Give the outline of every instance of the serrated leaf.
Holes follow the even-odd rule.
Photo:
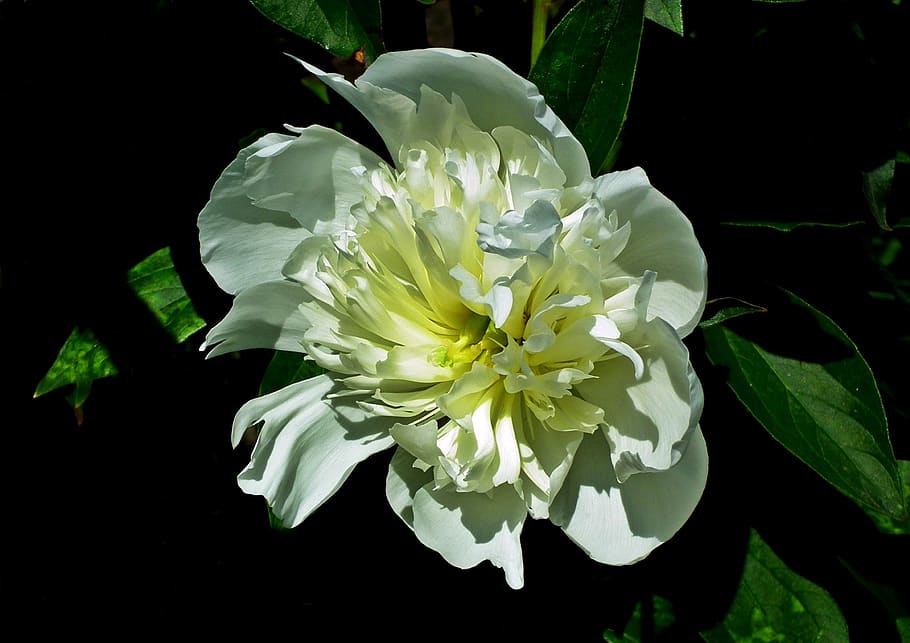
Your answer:
[[[719,625],[701,633],[703,639],[709,643],[768,641],[827,641],[839,643],[849,640],[846,622],[837,604],[825,590],[795,573],[778,557],[756,532],[752,529],[740,584],[727,615]]]
[[[324,369],[311,360],[306,360],[303,354],[285,351],[276,351],[265,372],[259,388],[259,395],[264,395],[276,391],[289,385],[324,373]]]
[[[724,225],[742,227],[753,227],[766,228],[784,232],[789,232],[799,228],[810,227],[839,228],[847,228],[859,225],[864,225],[864,221],[854,221],[838,223],[822,222],[809,222],[805,221],[801,222],[765,221],[728,221],[721,224]]]
[[[892,230],[887,221],[887,207],[891,192],[895,173],[896,161],[892,158],[873,170],[863,173],[863,190],[866,201],[876,223],[884,230]]]
[[[382,48],[379,37],[381,17],[379,0],[251,0],[252,4],[264,15],[272,21],[295,34],[317,44],[336,56],[350,58],[359,50],[363,50],[369,63],[376,59]]]
[[[74,408],[81,407],[88,394],[88,389],[85,385],[95,380],[116,375],[118,371],[106,347],[99,341],[91,330],[76,327],[64,343],[51,367],[36,387],[34,397],[38,397],[63,386],[74,384],[81,385],[70,400]]]
[[[617,142],[623,126],[631,95],[644,20],[644,0],[617,0],[613,2],[598,0],[581,0],[562,19],[547,39],[529,76],[545,97],[548,103],[573,132],[587,152],[592,169],[602,168]]]
[[[205,322],[198,316],[190,300],[174,267],[169,247],[165,247],[154,253],[129,270],[127,276],[128,283],[137,296],[146,304],[161,324],[177,343],[181,343],[193,334],[205,326]]]
[[[653,640],[671,627],[676,620],[672,605],[669,601],[658,595],[654,595],[644,600],[650,601],[647,611],[643,605],[643,601],[639,602],[628,621],[621,632],[616,632],[611,629],[604,631],[602,638],[610,643],[638,643]]]
[[[755,316],[738,319],[738,330],[733,329],[735,324],[720,324],[704,329],[707,353],[712,363],[728,368],[728,385],[748,410],[776,440],[843,493],[862,506],[900,520],[906,515],[897,463],[889,437],[886,417],[875,378],[852,340],[829,318],[792,293],[786,292],[784,297],[769,309],[751,329],[747,325]]]
[[[683,25],[682,4],[682,0],[646,0],[644,10],[645,17],[679,35],[684,35]]]

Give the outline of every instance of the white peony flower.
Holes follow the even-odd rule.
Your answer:
[[[327,373],[251,401],[239,410],[232,429],[235,446],[248,427],[259,425],[258,441],[238,483],[246,493],[263,495],[282,522],[295,527],[334,493],[362,459],[394,446],[386,484],[389,503],[422,542],[462,569],[486,560],[503,569],[510,587],[524,584],[520,536],[525,517],[548,518],[597,561],[613,564],[635,563],[673,535],[687,519],[704,491],[708,455],[698,423],[703,395],[681,339],[694,328],[704,309],[707,264],[687,218],[636,169],[592,178],[585,152],[532,84],[489,56],[434,48],[381,55],[355,83],[301,63],[357,108],[377,129],[395,162],[391,164],[338,132],[317,126],[289,129],[293,134],[268,134],[242,151],[223,173],[199,217],[202,260],[220,287],[236,296],[231,311],[205,338],[211,356],[252,347],[296,351],[324,368]]]

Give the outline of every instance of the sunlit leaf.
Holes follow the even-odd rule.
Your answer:
[[[799,228],[812,227],[835,228],[847,228],[860,225],[864,225],[864,221],[854,221],[838,223],[822,222],[805,222],[763,221],[730,221],[726,222],[721,222],[725,225],[743,227],[752,227],[767,228],[785,232],[789,232]]]
[[[679,35],[684,35],[683,27],[682,0],[646,0],[644,10],[645,17]]]
[[[180,279],[174,267],[169,248],[165,247],[151,255],[129,270],[127,276],[129,285],[140,299],[147,305],[161,324],[177,343],[181,343],[194,333],[204,327],[205,323],[197,314],[183,287]]]
[[[646,610],[642,601],[637,604],[633,613],[623,629],[619,632],[609,629],[603,633],[603,639],[611,643],[638,643],[653,640],[671,627],[675,621],[675,615],[671,603],[662,597],[655,595],[646,599],[649,603]]]
[[[95,336],[91,330],[76,327],[71,333],[61,348],[55,360],[48,371],[38,384],[33,397],[38,397],[63,386],[76,384],[76,388],[69,398],[70,402],[77,414],[77,418],[81,417],[81,408],[88,395],[92,381],[114,375],[118,372],[107,349]]]
[[[381,51],[379,34],[381,19],[379,0],[251,0],[252,4],[270,20],[296,34],[319,45],[336,56],[350,58],[361,48],[369,61],[373,61]]]
[[[586,149],[592,168],[597,170],[604,165],[621,132],[630,100],[644,21],[644,0],[617,0],[613,2],[598,0],[582,0],[566,14],[547,39],[529,77],[538,86],[548,103],[573,132]]]
[[[715,627],[702,633],[702,637],[710,643],[769,641],[820,641],[841,642],[849,640],[847,626],[840,609],[830,595],[823,589],[792,571],[753,530],[750,535],[749,545],[739,588],[723,621]]]
[[[875,377],[854,344],[833,321],[793,294],[786,292],[786,299],[773,306],[745,333],[733,329],[735,324],[718,324],[704,329],[707,353],[712,363],[728,368],[728,384],[742,403],[775,439],[838,489],[862,506],[900,520],[906,516],[898,467],[889,438],[887,422]],[[749,323],[757,316],[750,316],[736,321]]]
[[[311,360],[306,360],[303,354],[285,351],[276,351],[265,372],[260,385],[259,394],[264,395],[278,390],[293,383],[324,373],[323,369]]]
[[[869,208],[877,224],[884,230],[891,230],[887,220],[887,205],[891,193],[896,163],[894,157],[873,170],[863,173],[863,191]]]

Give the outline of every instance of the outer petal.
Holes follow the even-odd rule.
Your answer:
[[[576,388],[585,399],[603,408],[605,430],[612,448],[611,460],[620,483],[642,470],[664,470],[675,464],[679,456],[678,445],[698,422],[702,409],[702,390],[689,363],[687,349],[667,323],[658,318],[644,324],[632,337],[623,337],[634,346],[642,346],[638,352],[644,362],[644,371],[640,378],[636,376],[633,362],[622,357],[599,362],[592,373],[596,377],[576,384]]]
[[[596,434],[586,439],[575,455],[575,460],[561,491],[551,506],[550,517],[552,522],[562,527],[569,537],[598,562],[616,565],[631,564],[644,558],[655,548],[670,539],[691,515],[703,492],[707,476],[707,449],[700,429],[696,428],[691,434],[686,448],[678,464],[667,471],[642,473],[634,476],[620,486],[609,465],[609,445]]]
[[[451,564],[462,569],[471,568],[486,559],[504,570],[508,584],[515,589],[523,587],[523,564],[520,537],[527,510],[524,502],[511,485],[502,485],[485,494],[455,491],[451,486],[435,490],[431,473],[418,470],[409,466],[415,459],[400,448],[391,463],[387,480],[387,496],[391,505],[407,524],[413,528],[419,540],[425,545],[438,552]]]
[[[247,195],[257,207],[288,213],[308,230],[317,234],[332,234],[350,228],[353,223],[351,207],[363,200],[363,190],[360,176],[364,168],[374,169],[383,161],[371,151],[334,130],[315,125],[298,130],[300,137],[258,151],[247,159],[244,183]]]
[[[310,324],[299,308],[300,304],[311,299],[305,289],[295,282],[283,280],[258,284],[240,292],[235,298],[231,309],[225,318],[209,331],[201,348],[214,347],[207,357],[252,348],[263,348],[299,352],[303,352],[304,333]]]
[[[388,430],[396,418],[372,416],[360,408],[351,397],[326,399],[328,395],[340,388],[329,376],[321,375],[289,386],[273,393],[248,402],[237,412],[233,428],[233,442],[235,447],[247,428],[258,423],[263,423],[248,466],[238,476],[239,487],[246,493],[264,496],[275,513],[285,525],[295,527],[338,490],[358,462],[394,444]]]
[[[338,74],[328,74],[306,63],[306,67],[343,96],[371,122],[383,138],[395,159],[414,113],[414,105],[419,100],[421,86],[426,85],[449,99],[454,93],[462,99],[471,118],[478,127],[488,132],[499,126],[511,126],[549,143],[561,168],[566,174],[568,187],[578,185],[590,179],[590,168],[584,149],[564,124],[546,104],[537,87],[511,70],[501,62],[487,55],[447,49],[425,49],[387,53],[380,56],[352,86]]]
[[[293,140],[291,136],[279,134],[268,134],[240,152],[236,159],[227,167],[213,187],[210,199],[198,217],[202,261],[217,283],[222,289],[232,294],[256,284],[281,278],[281,269],[286,259],[301,240],[311,234],[287,213],[260,209],[252,205],[243,185],[245,164],[248,157],[263,149]]]
[[[625,274],[640,276],[647,270],[655,271],[657,275],[650,300],[649,317],[657,316],[669,322],[683,338],[692,331],[698,322],[704,309],[707,287],[706,283],[707,267],[705,256],[694,234],[692,225],[675,204],[654,188],[641,168],[602,175],[595,180],[595,193],[603,200],[606,211],[617,210],[620,225],[631,222],[631,233],[624,249],[615,260],[616,273],[603,275],[609,277]]]
[[[314,126],[300,130],[300,137],[277,134],[268,134],[240,152],[215,184],[209,201],[199,215],[198,222],[203,263],[221,288],[232,294],[256,284],[281,278],[281,269],[294,248],[312,232],[323,234],[345,228],[351,220],[350,207],[363,199],[360,183],[353,169],[359,166],[375,167],[380,161],[373,153],[333,130]]]

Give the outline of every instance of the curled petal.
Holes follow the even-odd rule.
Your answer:
[[[397,418],[372,415],[361,409],[351,397],[327,397],[340,388],[330,376],[321,375],[283,388],[271,394],[251,400],[238,411],[233,424],[233,442],[236,447],[247,428],[263,423],[249,464],[238,476],[239,485],[246,493],[265,496],[273,511],[287,527],[296,526],[337,491],[360,461],[393,445],[389,430]]]
[[[311,298],[301,286],[293,282],[281,280],[263,283],[250,287],[237,295],[227,316],[207,333],[202,349],[215,346],[208,354],[209,358],[225,353],[254,348],[274,349],[295,352],[303,352],[303,340],[310,323],[300,310],[300,305]]]

